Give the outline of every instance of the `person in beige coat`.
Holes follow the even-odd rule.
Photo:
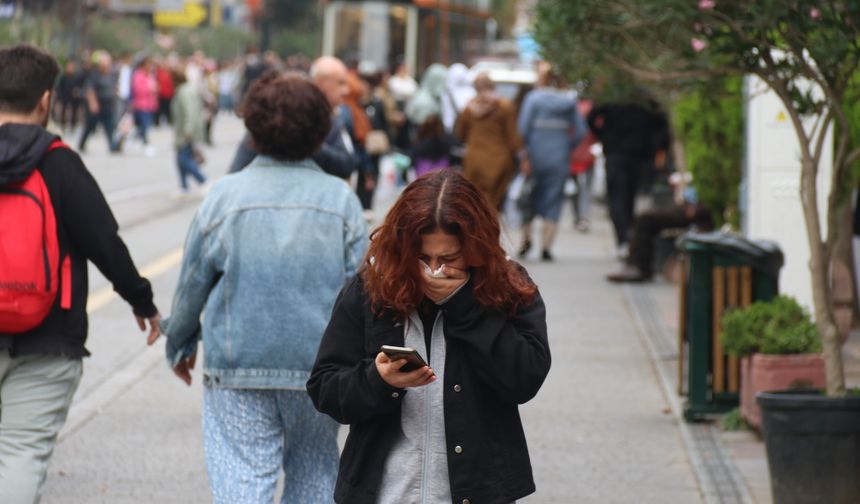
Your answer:
[[[456,123],[454,134],[467,145],[463,161],[463,175],[483,192],[496,210],[500,209],[504,201],[508,186],[516,172],[517,157],[523,145],[516,124],[516,111],[512,103],[507,100],[499,98],[495,93],[495,84],[485,72],[477,76],[474,82],[477,96],[470,101]]]

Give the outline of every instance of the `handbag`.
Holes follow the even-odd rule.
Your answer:
[[[204,165],[206,161],[205,157],[202,152],[198,147],[194,146],[192,149],[192,153],[195,163],[199,166]]]
[[[381,155],[387,153],[390,149],[390,145],[388,136],[384,130],[373,130],[368,132],[365,141],[365,148],[368,154],[373,155]]]

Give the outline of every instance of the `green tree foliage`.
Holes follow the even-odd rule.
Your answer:
[[[853,189],[850,168],[860,160],[860,148],[849,116],[856,102],[855,77],[860,65],[860,0],[754,0],[612,0],[541,0],[538,9],[537,37],[550,59],[561,62],[565,68],[585,68],[600,77],[602,67],[611,67],[610,76],[622,74],[680,89],[719,75],[755,74],[777,95],[786,109],[800,146],[800,193],[808,239],[815,318],[824,346],[828,395],[844,395],[845,391],[840,336],[835,322],[830,273],[839,234],[851,231],[838,225],[848,199],[845,195]],[[824,141],[831,126],[835,126],[833,162],[831,172],[831,194],[818,194],[818,169],[824,153]],[[823,219],[819,214],[819,207],[825,208]]]
[[[808,315],[793,298],[786,296],[779,296],[768,302],[759,301],[746,308],[731,310],[724,315],[722,321],[723,326],[722,341],[726,352],[738,356],[749,355],[756,352],[766,354],[793,354],[816,353],[821,351],[821,344],[816,327]]]
[[[0,46],[5,46],[25,43],[39,46],[59,55],[64,55],[67,49],[67,43],[63,36],[63,25],[57,17],[47,14],[34,15],[8,20],[0,20]]]
[[[268,40],[269,45],[267,48],[275,51],[282,56],[299,53],[312,57],[318,54],[319,41],[321,32],[320,27],[320,12],[318,8],[319,2],[315,0],[267,0],[264,23],[268,25],[267,29],[271,35]]]
[[[201,50],[208,56],[218,60],[232,59],[241,56],[247,46],[252,44],[253,36],[246,31],[226,26],[177,30],[173,35],[175,39],[175,50],[182,55],[189,55],[197,50]]]
[[[151,51],[154,47],[151,30],[147,22],[142,19],[133,17],[96,15],[89,18],[89,48],[94,49],[101,49],[106,50],[114,56],[130,53],[136,53],[142,51]]]
[[[319,31],[314,29],[305,31],[281,30],[272,37],[271,45],[271,49],[283,56],[295,54],[302,54],[310,58],[318,54]]]
[[[689,90],[675,103],[673,109],[675,134],[682,140],[686,166],[693,176],[693,183],[701,203],[709,209],[717,226],[729,223],[735,228],[739,226],[738,200],[742,169],[741,164],[743,144],[743,115],[742,80],[739,76],[714,80],[710,85]]]

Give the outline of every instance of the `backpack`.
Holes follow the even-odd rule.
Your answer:
[[[68,253],[61,262],[56,218],[50,196],[40,170],[35,169],[24,181],[0,187],[0,333],[22,333],[38,327],[52,310],[60,285],[56,274],[62,270],[61,307],[68,310],[71,306],[71,263]],[[68,147],[58,139],[49,146],[48,151]]]

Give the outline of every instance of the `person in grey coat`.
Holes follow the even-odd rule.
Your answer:
[[[578,111],[575,92],[566,88],[562,79],[548,67],[540,71],[538,86],[526,96],[519,117],[518,128],[525,144],[527,157],[521,165],[523,172],[533,178],[534,184],[532,191],[532,215],[541,217],[543,221],[542,234],[542,259],[550,262],[553,258],[550,249],[554,241],[564,198],[564,185],[569,172],[571,153],[587,132],[587,125]],[[523,242],[519,252],[520,258],[524,258],[532,247],[531,236],[532,220],[528,219],[523,226]]]

